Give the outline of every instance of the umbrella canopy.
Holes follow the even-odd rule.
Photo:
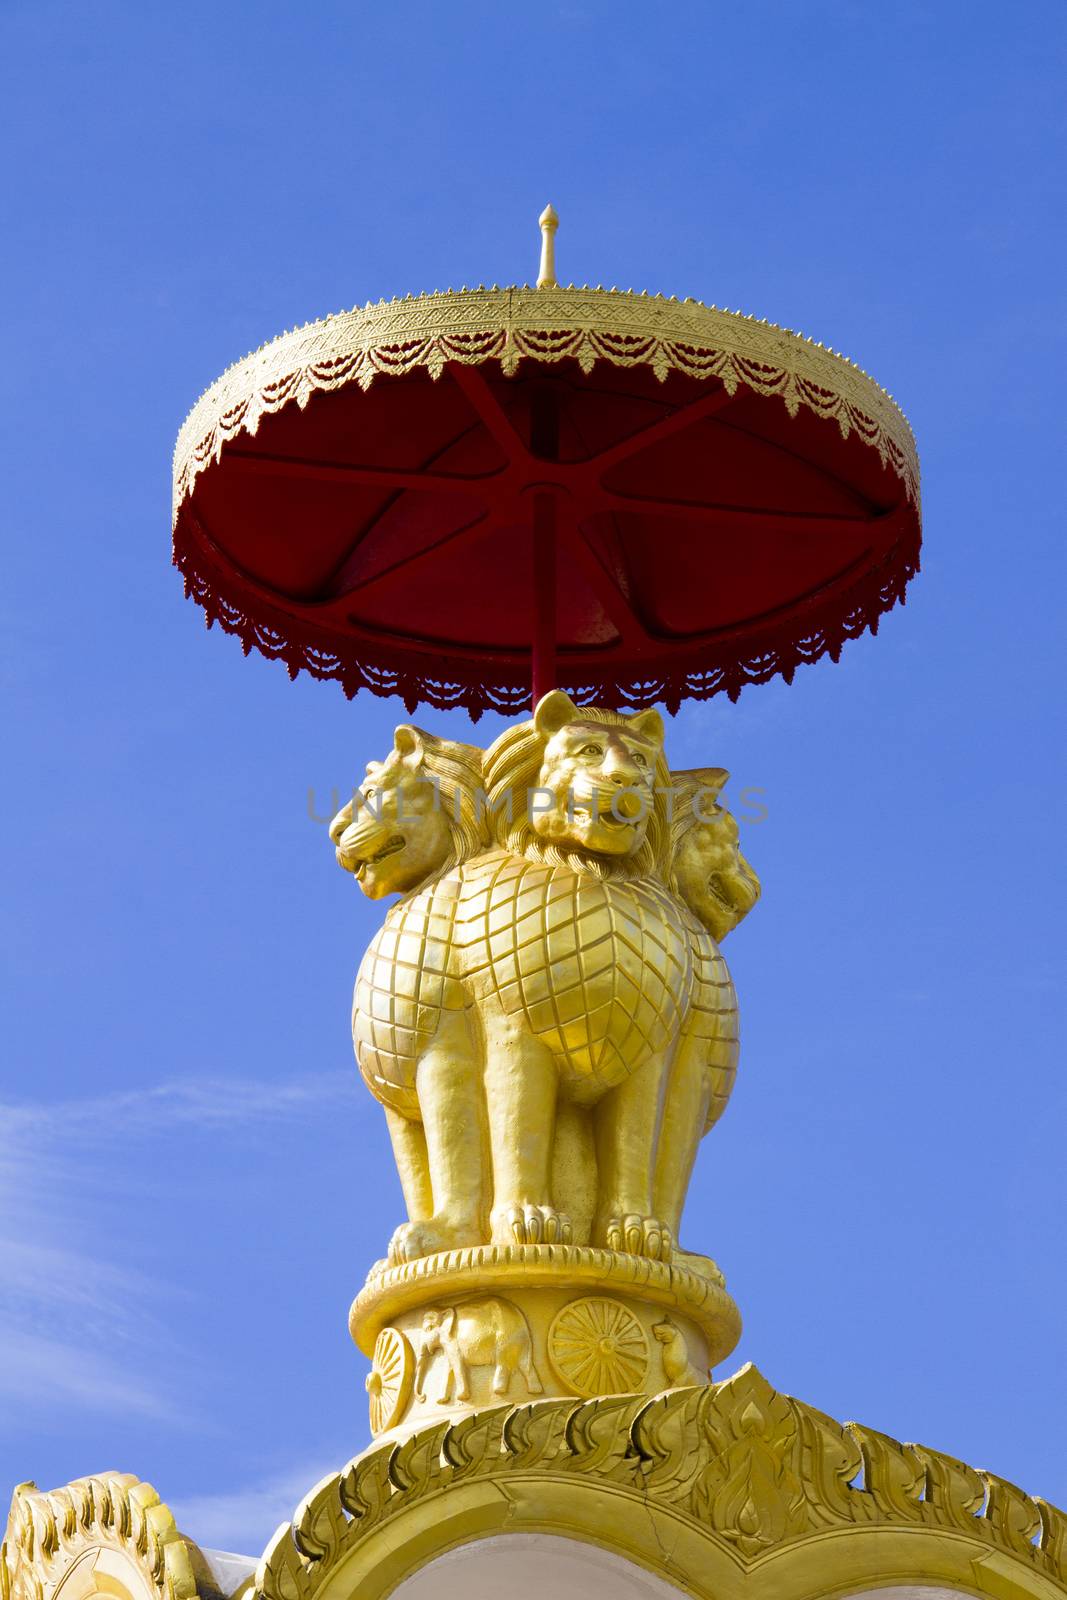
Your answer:
[[[557,683],[581,702],[636,707],[710,695],[792,672],[870,627],[902,597],[919,561],[918,463],[909,424],[889,396],[851,362],[791,331],[694,302],[555,284],[549,247],[538,287],[466,290],[375,304],[292,331],[232,367],[202,396],[179,433],[174,469],[174,558],[191,596],[244,645],[322,678],[439,707],[516,711]]]

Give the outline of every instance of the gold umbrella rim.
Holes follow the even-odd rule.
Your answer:
[[[791,416],[803,408],[836,422],[844,438],[855,432],[897,474],[918,508],[919,464],[914,435],[904,413],[889,393],[849,358],[797,332],[748,315],[685,299],[598,287],[481,287],[377,301],[282,333],[226,369],[200,396],[179,431],[174,454],[173,521],[203,468],[219,458],[225,443],[241,434],[255,435],[261,418],[294,403],[305,407],[311,395],[357,383],[366,390],[378,376],[403,375],[422,367],[436,380],[451,361],[474,365],[495,360],[509,377],[524,360],[547,364],[574,358],[587,373],[601,360],[618,367],[647,366],[662,380],[673,370],[701,379],[718,378],[731,393],[742,385],[763,396],[781,398]]]

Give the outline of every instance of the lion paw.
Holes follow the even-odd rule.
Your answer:
[[[570,1243],[573,1236],[571,1220],[551,1207],[523,1203],[499,1206],[494,1209],[491,1216],[492,1241],[498,1245]]]
[[[670,1262],[673,1251],[673,1240],[670,1230],[656,1218],[633,1213],[619,1213],[608,1216],[603,1227],[603,1238],[607,1248],[619,1252],[643,1256],[655,1260]]]
[[[437,1253],[466,1247],[482,1242],[477,1230],[450,1224],[443,1219],[431,1219],[403,1224],[395,1230],[389,1245],[388,1260],[390,1265],[397,1265]]]
[[[716,1262],[709,1257],[702,1255],[675,1249],[672,1259],[673,1265],[682,1267],[710,1281],[720,1288],[725,1288],[726,1280]]]

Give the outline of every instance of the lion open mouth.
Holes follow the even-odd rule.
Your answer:
[[[643,818],[641,800],[630,790],[600,790],[581,796],[575,796],[571,804],[572,815],[576,818],[581,817],[610,828],[620,829],[632,827]]]
[[[576,820],[583,820],[587,819],[593,823],[612,829],[621,829],[633,827],[633,819],[617,817],[610,809],[601,810],[591,805],[576,805],[573,809],[572,814]]]
[[[355,870],[355,877],[360,881],[369,866],[375,865],[404,848],[406,842],[403,836],[398,835],[392,837],[377,853],[360,861]]]
[[[733,913],[735,909],[734,903],[727,893],[721,876],[717,873],[710,876],[707,881],[706,887],[711,896],[723,910],[729,913]]]

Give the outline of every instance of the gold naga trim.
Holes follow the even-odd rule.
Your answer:
[[[21,1484],[14,1491],[4,1542],[0,1550],[0,1600],[51,1600],[62,1587],[77,1600],[95,1593],[127,1595],[132,1600],[194,1600],[198,1593],[193,1564],[194,1546],[180,1535],[171,1512],[152,1486],[131,1475],[110,1473],[79,1479],[60,1489],[43,1493],[31,1483]]]
[[[1067,1515],[1008,1482],[927,1447],[902,1444],[860,1424],[840,1424],[804,1403],[779,1394],[751,1364],[722,1384],[672,1390],[653,1398],[622,1395],[580,1402],[556,1399],[489,1408],[421,1430],[401,1443],[374,1447],[313,1488],[266,1548],[250,1593],[258,1600],[379,1600],[417,1569],[450,1549],[494,1533],[536,1531],[560,1534],[614,1550],[703,1600],[808,1600],[883,1583],[939,1583],[1000,1600],[1053,1600],[1067,1594]]]
[[[725,1343],[724,1354],[732,1350],[741,1333],[740,1315],[714,1262],[708,1259],[706,1274],[642,1257],[590,1246],[564,1245],[497,1246],[489,1244],[426,1256],[394,1267],[379,1262],[351,1307],[349,1325],[353,1340],[364,1353],[370,1356],[378,1334],[398,1313],[426,1303],[427,1293],[470,1292],[487,1289],[572,1287],[582,1291],[601,1288],[608,1292],[628,1292],[665,1309],[677,1309],[696,1320],[717,1348]]]
[[[173,520],[201,470],[220,456],[224,443],[242,433],[255,434],[261,419],[294,401],[303,408],[313,393],[356,383],[366,390],[378,375],[403,375],[422,367],[436,381],[449,361],[475,365],[495,359],[509,376],[523,359],[550,364],[571,357],[588,373],[599,360],[619,367],[648,366],[661,381],[672,370],[702,379],[719,378],[731,395],[740,384],[763,396],[780,396],[792,416],[802,407],[837,422],[843,436],[855,431],[905,483],[910,498],[919,499],[919,465],[914,437],[905,416],[889,394],[849,359],[804,336],[761,319],[708,306],[695,300],[551,283],[544,287],[481,287],[378,302],[335,315],[283,334],[230,367],[199,399],[180,430],[174,454]]]

